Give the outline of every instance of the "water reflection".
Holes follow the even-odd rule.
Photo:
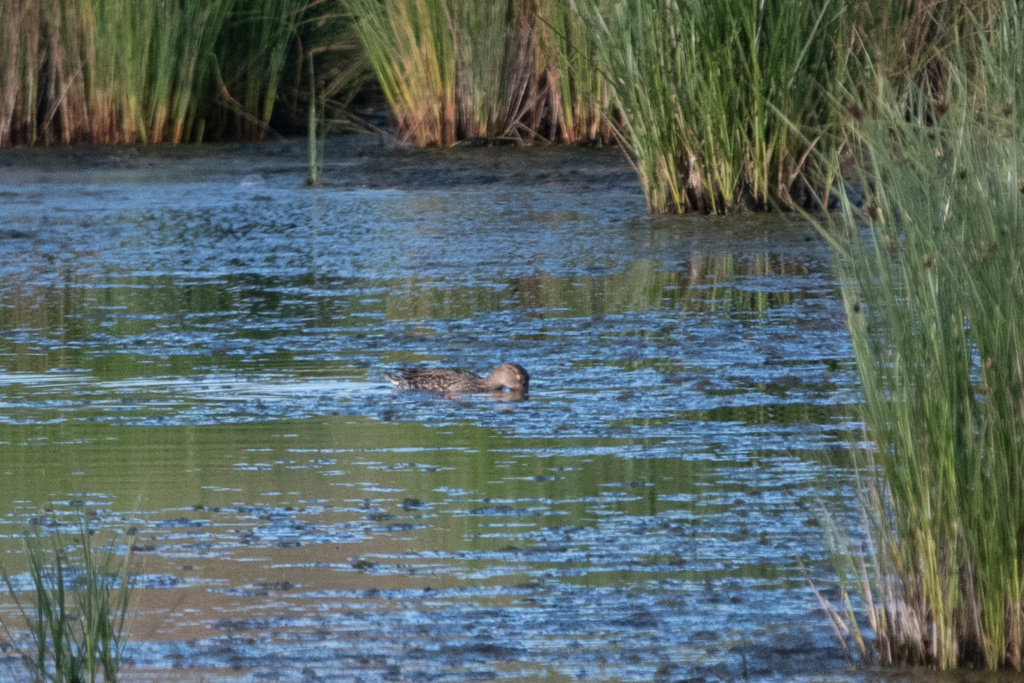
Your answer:
[[[11,549],[15,532],[49,503],[61,514],[82,500],[111,533],[130,524],[140,530],[132,542],[145,561],[134,664],[156,680],[174,679],[171,667],[233,675],[302,681],[304,669],[324,678],[539,678],[628,679],[846,676],[793,557],[799,552],[817,576],[825,576],[817,500],[844,500],[841,450],[855,389],[852,361],[825,248],[807,229],[778,218],[647,220],[639,193],[614,187],[595,191],[539,186],[425,192],[305,190],[282,177],[254,187],[232,181],[163,184],[144,192],[131,183],[16,186],[0,217],[30,236],[0,240],[0,495],[0,532]],[[501,361],[518,361],[531,373],[531,399],[521,403],[392,391],[380,372],[409,364],[459,365],[485,372]]]

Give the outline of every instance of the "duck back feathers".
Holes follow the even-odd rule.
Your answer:
[[[496,368],[486,377],[481,377],[463,368],[412,368],[400,369],[393,373],[384,373],[385,377],[399,389],[423,390],[449,394],[476,393],[491,393],[505,391],[526,394],[529,388],[529,375],[523,367],[514,363],[504,363]]]

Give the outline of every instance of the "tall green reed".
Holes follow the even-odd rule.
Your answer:
[[[443,12],[426,0],[407,1],[403,0],[352,0],[350,7],[354,15],[354,24],[382,90],[397,120],[399,134],[406,139],[415,139],[421,145],[437,144],[448,145],[456,140],[455,105],[455,68],[453,39],[444,19]]]
[[[620,138],[634,160],[652,212],[725,212],[746,204],[760,209],[793,203],[801,176],[816,159],[809,152],[818,145],[832,145],[839,112],[830,95],[845,52],[836,36],[845,30],[844,3],[832,0],[801,0],[770,4],[755,0],[687,0],[626,0],[597,8],[578,3],[599,53],[621,117]]]
[[[238,3],[219,38],[216,50],[218,66],[218,101],[228,112],[228,119],[220,119],[217,124],[221,130],[232,130],[243,139],[264,139],[270,129],[270,124],[281,85],[289,50],[296,38],[298,25],[302,22],[308,0],[257,0],[253,2]],[[297,72],[301,73],[304,66],[300,57]]]
[[[0,0],[0,144],[47,142],[184,142],[202,140],[210,127],[217,133],[253,139],[265,137],[279,95],[288,54],[294,54],[298,25],[307,9],[324,4],[302,0],[262,0],[253,4],[226,0],[180,0],[148,3],[125,0]]]
[[[197,114],[211,75],[213,48],[235,4],[235,0],[213,0],[205,2],[185,2],[175,7],[173,3],[164,6],[158,18],[158,38],[155,42],[152,84],[149,95],[152,101],[149,128],[153,142],[167,141],[176,143],[188,140],[201,140],[206,123],[197,120]]]
[[[840,222],[833,222],[830,234],[837,251],[847,316],[864,394],[863,418],[872,448],[854,450],[861,504],[869,539],[864,560],[849,543],[833,536],[840,575],[858,590],[873,632],[875,653],[882,664],[911,663],[947,668],[968,664],[1024,670],[1024,398],[1024,149],[1020,126],[993,94],[1018,61],[977,61],[970,40],[992,41],[985,49],[998,50],[1006,35],[998,32],[967,38],[942,64],[941,98],[932,79],[916,79],[916,90],[881,78],[868,100],[856,105],[862,116],[851,134],[861,155],[858,182],[870,191],[863,208],[844,200]],[[861,652],[870,652],[868,636],[857,631],[852,603],[848,603],[848,625]],[[1005,13],[1016,17],[1006,31],[1019,32],[1021,10],[1006,0]]]
[[[0,24],[0,63],[6,66],[0,70],[0,145],[9,144],[13,138],[34,138],[36,134],[36,121],[29,104],[35,101],[39,85],[37,68],[38,56],[42,48],[39,33],[41,25],[39,4],[30,0],[0,0],[0,17],[5,18]]]
[[[597,59],[596,47],[589,34],[584,20],[573,6],[572,0],[544,0],[537,3],[535,100],[531,104],[527,117],[529,129],[539,133],[546,130],[546,137],[551,140],[569,143],[597,140],[610,141],[615,135],[610,123],[611,91]]]
[[[92,137],[111,142],[180,142],[201,137],[202,128],[194,128],[199,99],[205,92],[212,65],[213,47],[235,0],[188,0],[176,3],[134,3],[123,0],[93,0],[82,4],[83,9],[91,4],[95,28],[88,36],[92,43],[85,64],[92,75],[90,96],[107,120],[98,123],[110,132],[96,131]]]
[[[323,170],[323,154],[325,129],[324,120],[323,96],[318,96],[313,55],[309,54],[307,59],[309,74],[309,104],[307,132],[308,168],[307,184],[311,187],[320,187]]]
[[[23,653],[23,659],[34,680],[58,683],[115,683],[118,679],[128,634],[133,576],[130,547],[120,556],[100,552],[93,547],[88,524],[84,516],[79,518],[75,534],[69,539],[57,530],[50,535],[48,549],[40,533],[25,536],[25,549],[28,562],[28,573],[32,583],[31,598],[24,600],[14,577],[2,566],[3,579],[29,631],[33,650]],[[5,622],[3,626],[9,637],[13,637],[12,629]]]
[[[421,145],[450,145],[460,138],[501,134],[507,131],[494,128],[500,119],[503,124],[502,72],[504,52],[507,5],[504,1],[489,3],[459,0],[350,0],[355,25],[384,94],[397,120],[400,135]]]
[[[355,25],[384,94],[396,117],[400,136],[421,145],[447,145],[470,137],[539,137],[570,142],[610,135],[603,118],[610,96],[594,60],[595,53],[585,27],[568,0],[498,0],[490,2],[454,0],[350,0]]]
[[[0,51],[8,55],[1,68],[0,145],[14,141],[110,142],[183,141],[194,135],[201,95],[207,87],[212,48],[234,0],[185,0],[169,3],[138,3],[125,0],[43,0],[31,3],[20,0],[2,0],[0,15],[5,19],[0,39]]]

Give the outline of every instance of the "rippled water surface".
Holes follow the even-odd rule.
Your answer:
[[[349,159],[328,168],[333,187],[304,188],[301,161],[214,157],[95,164],[24,164],[6,170],[0,214],[0,540],[15,565],[25,524],[86,509],[115,545],[132,543],[142,576],[129,653],[133,680],[624,680],[863,680],[847,668],[796,560],[823,583],[829,579],[818,505],[849,506],[845,451],[856,394],[855,371],[827,249],[808,228],[785,216],[649,219],[637,182],[616,152],[460,151],[457,177],[443,157],[395,157],[380,164],[417,164],[400,183]],[[502,361],[517,361],[532,373],[529,401],[459,398],[391,390],[381,372],[407,365],[458,365],[485,372]]]

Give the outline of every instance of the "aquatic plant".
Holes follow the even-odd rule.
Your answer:
[[[0,105],[0,145],[14,141],[119,142],[184,141],[201,132],[202,123],[196,117],[211,65],[212,47],[234,0],[188,0],[172,3],[136,3],[123,0],[49,0],[37,3],[14,0],[1,0],[0,15],[5,17],[0,52],[9,55],[1,74],[4,105]]]
[[[307,179],[307,184],[312,187],[320,187],[323,167],[324,128],[323,123],[324,116],[322,96],[318,97],[313,57],[311,53],[308,58],[310,94],[307,137],[308,145],[308,163],[309,171]]]
[[[219,121],[218,126],[231,128],[243,139],[264,139],[268,132],[290,47],[294,40],[305,9],[308,4],[306,0],[257,0],[253,2],[238,3],[218,41],[216,49],[218,68],[218,101],[230,115],[227,121]]]
[[[5,565],[1,567],[5,584],[28,628],[34,650],[23,653],[23,660],[35,680],[59,683],[93,683],[100,680],[110,683],[117,681],[127,639],[132,587],[131,554],[130,545],[120,557],[93,549],[88,521],[82,516],[71,542],[75,547],[69,551],[67,539],[58,530],[49,535],[50,549],[46,549],[40,532],[25,535],[24,544],[33,591],[31,600],[24,601],[19,587]],[[3,626],[12,641],[12,628],[5,622]]]
[[[847,318],[861,380],[867,446],[853,451],[866,540],[865,555],[838,532],[832,536],[840,577],[858,590],[875,641],[857,629],[853,604],[845,597],[847,619],[835,618],[836,629],[848,628],[856,647],[866,655],[873,650],[882,664],[915,663],[946,669],[965,664],[1024,669],[1024,401],[1024,153],[1020,125],[992,84],[1010,84],[1006,69],[1016,69],[1020,58],[978,62],[963,49],[944,61],[941,100],[925,78],[911,94],[883,79],[857,110],[866,112],[851,133],[861,151],[857,181],[868,190],[868,200],[861,208],[844,199],[840,218],[826,230],[837,250]],[[1014,22],[981,37],[990,43],[984,50],[1020,49],[1022,9],[1007,0],[1003,10]],[[1021,87],[1018,75],[1011,101],[1017,101]]]
[[[450,145],[460,137],[492,134],[486,123],[495,117],[498,104],[493,89],[501,83],[500,62],[504,40],[506,6],[504,2],[496,4],[438,0],[350,0],[356,28],[384,94],[396,117],[400,136],[421,145]]]
[[[789,206],[798,190],[800,176],[815,159],[808,153],[834,133],[839,111],[828,97],[843,55],[837,36],[843,31],[844,3],[821,0],[768,3],[746,0],[676,2],[672,0],[630,0],[582,10],[609,80],[621,118],[619,137],[633,158],[652,212],[725,212],[747,203],[762,210],[776,203]]]
[[[400,137],[420,145],[448,145],[469,137],[539,137],[570,142],[611,135],[603,116],[610,100],[607,87],[594,61],[594,50],[587,36],[586,27],[567,0],[473,2],[469,0],[349,0],[356,27],[385,96],[396,117]]]
[[[550,140],[568,143],[599,140],[609,142],[614,138],[614,131],[611,125],[611,90],[597,60],[597,52],[583,19],[571,0],[541,0],[536,3],[536,76],[531,82],[532,93],[529,106],[524,118],[524,126],[529,130]]]
[[[210,129],[248,139],[265,137],[279,92],[285,63],[308,4],[303,0],[265,0],[246,4],[231,0],[179,0],[175,2],[143,3],[126,0],[0,0],[0,127],[0,146],[18,142],[100,142],[104,143],[183,142],[202,140]]]

